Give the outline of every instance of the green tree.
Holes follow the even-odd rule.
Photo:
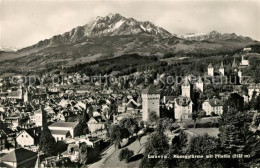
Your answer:
[[[41,133],[39,143],[39,150],[43,152],[45,155],[50,156],[56,153],[56,142],[53,136],[52,135],[50,130],[46,127]]]

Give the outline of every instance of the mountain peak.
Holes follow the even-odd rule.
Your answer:
[[[83,26],[84,31],[82,29],[83,36],[94,37],[106,36],[125,35],[132,35],[145,33],[146,34],[163,37],[170,37],[173,35],[161,27],[156,26],[152,23],[147,21],[144,22],[138,21],[132,18],[127,18],[117,13],[114,14],[110,13],[109,14],[103,17],[99,16],[91,20],[90,22]]]
[[[252,39],[248,37],[238,36],[234,33],[226,33],[222,34],[219,32],[215,30],[212,31],[206,34],[204,33],[189,33],[183,36],[179,36],[187,40],[203,41],[204,40],[211,41],[222,40],[220,41],[230,40],[243,41],[245,42],[252,41]]]

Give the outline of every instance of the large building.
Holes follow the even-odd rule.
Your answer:
[[[208,99],[204,101],[202,105],[202,109],[206,112],[206,115],[210,115],[214,114],[218,115],[222,115],[223,111],[223,104],[219,99],[215,98],[211,99]]]
[[[160,113],[159,109],[160,103],[160,93],[157,88],[153,85],[148,86],[144,91],[143,89],[142,96],[142,117],[143,121],[149,121],[149,115],[153,112],[155,112],[156,113],[158,117],[160,117]]]
[[[191,86],[192,86],[189,81],[187,77],[186,77],[182,85],[182,95],[175,99],[174,102],[174,112],[175,118],[176,120],[191,119],[192,115],[193,107],[193,103],[191,99],[192,95],[192,90]]]
[[[80,128],[79,127],[79,123],[77,122],[55,122],[49,126],[48,127],[50,130],[52,135],[55,139],[57,141],[64,140],[68,137],[70,137],[74,138],[74,137],[79,135],[80,131],[79,133]]]
[[[190,119],[192,118],[193,104],[190,98],[189,97],[185,97],[181,96],[177,98],[176,98],[174,102],[174,111],[175,119],[177,120]]]

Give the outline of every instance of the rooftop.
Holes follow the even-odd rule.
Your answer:
[[[33,157],[38,155],[37,154],[37,153],[31,151],[23,148],[18,148],[20,149],[17,149],[7,154],[0,158],[1,161],[12,162],[20,162]]]
[[[160,92],[156,86],[154,85],[149,85],[148,87],[144,89],[142,93],[145,94],[160,94]]]
[[[78,122],[55,122],[48,127],[68,127],[75,128],[78,124]]]

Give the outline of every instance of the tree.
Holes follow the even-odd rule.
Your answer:
[[[134,135],[133,134],[138,132],[139,130],[138,122],[134,119],[132,118],[122,118],[124,119],[120,120],[119,125],[122,129],[126,129],[129,133],[130,135]]]
[[[162,132],[161,131],[157,131],[153,133],[152,133],[148,139],[147,140],[145,147],[144,157],[141,164],[141,167],[156,167],[155,164],[156,164],[161,160],[159,159],[150,159],[149,160],[148,155],[166,155],[168,152],[169,147],[168,140],[167,136]],[[161,165],[160,167],[162,167]]]
[[[193,137],[191,138],[188,150],[188,153],[193,154],[198,154],[202,155],[213,154],[218,152],[219,146],[218,139],[214,137],[210,137],[208,134],[203,134],[205,135]]]
[[[196,128],[197,124],[201,118],[203,118],[206,114],[206,112],[202,110],[200,111],[194,111],[192,114],[192,119],[194,122],[194,128]]]
[[[45,155],[50,156],[56,153],[56,142],[50,131],[46,126],[43,131],[41,133],[39,143],[39,150],[43,152]]]
[[[86,143],[85,142],[81,144],[79,151],[79,163],[85,165],[87,162],[87,158],[88,152]]]
[[[79,124],[81,128],[83,134],[87,134],[88,132],[88,128],[87,123],[89,119],[89,117],[86,111],[87,110],[83,110],[82,114],[79,114],[78,121],[79,119]]]
[[[119,154],[119,156],[118,156],[120,161],[125,160],[127,163],[128,161],[128,159],[132,157],[134,155],[134,151],[130,150],[127,148],[123,149],[122,149]]]
[[[244,98],[238,94],[236,93],[232,93],[228,99],[225,103],[224,105],[224,109],[234,108],[235,110],[239,111],[243,111],[244,102]]]
[[[152,111],[149,115],[149,121],[152,122],[156,122],[159,117],[158,116],[155,111]]]
[[[251,102],[252,102],[252,108],[255,110],[259,111],[260,109],[260,95],[256,96]]]
[[[114,124],[110,126],[109,133],[110,138],[114,143],[114,144],[117,149],[121,147],[120,143],[122,140],[124,136],[123,133],[123,131],[119,125],[116,125]]]

